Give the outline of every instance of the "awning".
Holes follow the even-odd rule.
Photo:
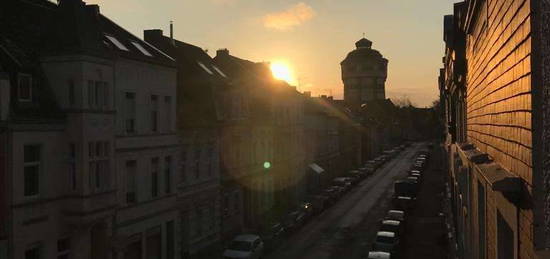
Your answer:
[[[310,168],[318,174],[320,174],[326,171],[321,167],[315,163],[313,163],[309,165]]]

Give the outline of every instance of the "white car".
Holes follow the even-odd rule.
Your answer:
[[[371,253],[370,251],[367,258],[370,259],[389,259],[391,258],[391,254],[387,252],[377,251],[372,251]]]
[[[404,211],[400,210],[389,210],[386,216],[386,219],[393,220],[395,220],[403,222],[405,219],[405,215]]]
[[[256,259],[261,258],[262,254],[263,254],[264,244],[260,237],[258,235],[248,234],[240,235],[234,238],[229,247],[224,251],[223,255],[225,259],[243,258],[250,259]]]

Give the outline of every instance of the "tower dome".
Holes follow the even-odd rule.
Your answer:
[[[372,44],[373,43],[369,40],[365,38],[363,38],[361,39],[355,43],[356,47],[359,48],[371,48]]]
[[[355,43],[356,48],[347,54],[346,58],[341,62],[342,76],[342,80],[344,84],[344,100],[349,107],[358,109],[361,105],[371,101],[385,100],[385,84],[387,76],[387,68],[388,60],[378,51],[372,48],[372,42],[364,37]]]

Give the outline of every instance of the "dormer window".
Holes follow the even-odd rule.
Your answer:
[[[30,102],[32,99],[32,76],[27,74],[19,74],[18,79],[18,97],[19,101],[26,101]]]
[[[150,57],[153,57],[151,53],[146,50],[143,46],[136,42],[132,42],[134,41],[130,42],[143,54]]]
[[[129,51],[129,49],[124,45],[116,38],[112,36],[108,35],[105,35],[105,37],[119,49],[125,51]]]
[[[228,76],[224,75],[226,74],[224,73],[217,67],[213,65],[212,67],[213,67],[215,71],[219,73],[221,76],[226,78]]]
[[[213,72],[202,63],[201,62],[197,62],[201,68],[205,70],[208,74],[213,75]]]

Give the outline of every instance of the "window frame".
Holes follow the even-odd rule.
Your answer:
[[[17,76],[17,97],[19,101],[26,102],[32,102],[33,78],[31,74],[23,73],[19,73]],[[22,78],[26,78],[29,79],[28,92],[28,98],[23,98],[22,95],[22,90],[21,86]]]
[[[37,197],[40,195],[41,187],[40,189],[41,182],[42,160],[42,144],[25,144],[23,147],[23,196],[28,198]],[[36,187],[36,191],[32,193],[28,193],[27,191],[27,187],[26,170],[27,167],[36,167],[36,182],[37,180]],[[25,148],[27,147],[37,147],[38,149],[38,160],[32,161],[26,161],[25,156]]]

